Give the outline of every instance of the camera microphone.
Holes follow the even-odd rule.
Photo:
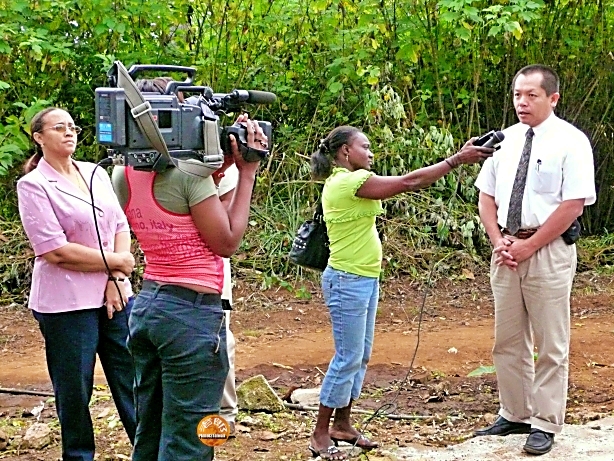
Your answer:
[[[493,130],[481,136],[473,142],[473,146],[478,146],[494,148],[498,148],[498,144],[504,140],[505,136],[501,131],[495,131]]]
[[[247,103],[256,104],[270,104],[276,101],[277,98],[275,94],[271,92],[252,90],[236,89],[227,94],[221,93],[214,93],[213,97],[225,101],[229,104]]]
[[[249,96],[246,102],[250,103],[259,104],[270,104],[276,101],[277,98],[275,94],[271,92],[252,90],[246,90]]]

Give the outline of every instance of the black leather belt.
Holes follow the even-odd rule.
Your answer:
[[[213,293],[200,293],[188,288],[176,285],[168,284],[162,285],[150,280],[144,280],[142,290],[155,291],[159,286],[158,293],[166,293],[177,297],[191,303],[195,303],[198,297],[201,296],[200,304],[221,304],[221,295]]]
[[[513,236],[519,239],[527,239],[533,235],[537,232],[538,228],[526,229],[520,229],[514,234],[510,233],[508,229],[504,228],[500,231],[504,234]]]

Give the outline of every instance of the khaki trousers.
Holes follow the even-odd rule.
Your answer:
[[[235,377],[235,348],[236,344],[234,335],[230,329],[230,311],[225,311],[226,324],[227,344],[228,357],[229,365],[229,369],[224,388],[223,397],[221,403],[220,415],[225,418],[228,422],[234,422],[238,413],[237,399]]]
[[[500,408],[499,414],[510,421],[528,423],[534,428],[553,433],[560,433],[564,422],[567,395],[569,360],[570,324],[570,294],[577,263],[575,245],[568,245],[558,238],[539,250],[529,259],[520,263],[515,272],[504,266],[499,267],[491,261],[491,284],[495,301],[495,341],[493,356],[499,388]],[[534,347],[538,360],[534,361]]]

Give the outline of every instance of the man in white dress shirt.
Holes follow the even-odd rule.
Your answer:
[[[503,130],[505,137],[500,150],[485,162],[476,182],[480,191],[479,202],[480,217],[493,247],[490,274],[495,303],[495,340],[493,355],[498,380],[500,404],[499,417],[492,426],[475,431],[475,435],[505,435],[515,433],[529,433],[524,450],[538,456],[551,450],[555,435],[561,432],[564,422],[567,395],[570,333],[570,294],[577,261],[574,241],[578,236],[579,225],[577,221],[585,206],[595,203],[594,169],[592,149],[588,139],[581,131],[556,116],[554,110],[559,99],[559,79],[554,69],[541,65],[523,67],[515,76],[512,85],[514,106],[520,123]],[[534,362],[535,347],[538,357]]]

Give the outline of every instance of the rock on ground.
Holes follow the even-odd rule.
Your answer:
[[[35,449],[41,449],[49,444],[51,440],[51,431],[48,425],[43,423],[35,423],[27,430],[23,440],[24,447]]]
[[[255,411],[279,412],[285,409],[284,404],[269,384],[264,375],[258,375],[244,381],[238,386],[236,390],[239,408],[244,410]]]
[[[293,391],[290,398],[292,403],[298,404],[304,406],[318,406],[320,402],[320,392],[321,388],[319,386],[318,388],[306,389],[302,389],[300,388]]]

